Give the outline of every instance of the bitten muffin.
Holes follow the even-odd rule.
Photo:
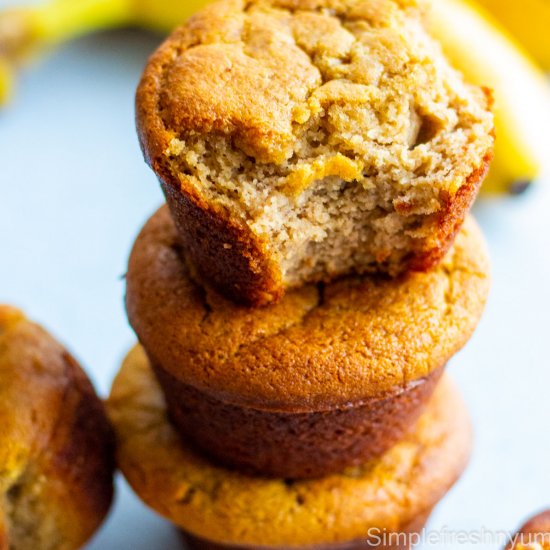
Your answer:
[[[439,261],[451,244],[485,176],[492,154],[493,134],[490,93],[463,83],[462,77],[450,67],[436,43],[423,27],[421,10],[413,0],[228,0],[210,5],[174,33],[149,60],[137,92],[137,125],[144,156],[159,178],[183,243],[202,275],[225,294],[247,304],[260,305],[279,299],[286,288],[309,282],[328,281],[347,273],[385,272],[394,275],[409,269],[426,270]]]
[[[101,524],[109,509],[113,494],[114,438],[103,407],[86,375],[67,351],[40,327],[26,319],[21,311],[0,304],[0,550],[74,550],[81,547]]]
[[[147,504],[186,532],[198,548],[246,547],[251,548],[359,548],[361,539],[407,530],[416,530],[422,527],[432,509],[461,474],[469,456],[471,440],[470,426],[463,402],[448,379],[442,380],[429,403],[426,411],[410,434],[380,458],[322,479],[295,481],[258,477],[249,477],[235,471],[218,467],[196,452],[188,442],[177,434],[168,419],[164,397],[141,348],[137,347],[128,356],[115,380],[107,406],[117,437],[117,455],[120,468],[135,491]]]
[[[319,477],[380,454],[397,441],[418,417],[447,361],[467,342],[481,315],[489,287],[487,255],[478,228],[471,219],[466,223],[453,248],[439,266],[426,273],[413,273],[397,278],[352,277],[328,284],[310,285],[288,292],[278,304],[254,310],[224,298],[195,275],[187,262],[172,220],[165,206],[150,219],[135,242],[128,266],[126,303],[129,320],[146,351],[166,395],[172,419],[185,438],[217,460],[241,470],[288,478]]]
[[[506,546],[506,550],[550,550],[550,509],[538,514],[525,523],[514,536],[510,543]]]

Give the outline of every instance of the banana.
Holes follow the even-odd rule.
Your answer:
[[[546,71],[550,71],[550,0],[478,0],[479,4],[494,16],[522,45],[540,65]]]
[[[207,4],[210,0],[132,0],[132,22],[143,27],[162,32],[169,32],[176,26]]]
[[[11,69],[7,61],[0,57],[0,105],[6,102],[10,98],[13,85],[13,77]]]
[[[453,64],[464,74],[466,79],[475,84],[492,87],[495,98],[495,121],[497,137],[495,147],[495,158],[490,172],[482,190],[494,193],[519,192],[540,175],[544,168],[550,153],[550,93],[543,74],[520,49],[516,47],[511,39],[499,31],[492,19],[462,0],[430,0],[427,15],[429,29],[433,36],[441,42],[444,52]]]

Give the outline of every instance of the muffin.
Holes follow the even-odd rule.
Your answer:
[[[229,548],[306,548],[341,549],[367,547],[366,539],[407,530],[420,530],[432,509],[461,474],[469,456],[471,440],[470,425],[461,399],[449,380],[443,379],[433,395],[425,412],[413,430],[405,438],[381,457],[322,479],[297,481],[260,477],[250,477],[236,471],[218,467],[196,452],[186,439],[182,439],[169,422],[164,397],[143,351],[138,346],[128,356],[115,380],[107,406],[117,437],[117,455],[120,468],[134,490],[144,502],[184,531],[191,542],[191,547],[220,549]]]
[[[136,94],[137,126],[144,157],[157,175],[185,247],[203,277],[224,294],[249,305],[262,305],[279,299],[287,288],[353,273],[382,272],[395,275],[408,270],[427,270],[441,259],[456,235],[487,171],[493,148],[493,124],[490,92],[470,86],[449,66],[439,47],[423,27],[421,10],[414,0],[226,0],[208,6],[173,33],[149,60]]]
[[[410,273],[399,278],[377,277],[351,277],[328,284],[308,285],[287,293],[279,303],[254,310],[223,297],[196,274],[187,260],[168,210],[164,206],[148,221],[136,241],[128,266],[126,303],[129,320],[147,354],[164,391],[171,418],[183,436],[215,460],[247,472],[289,478],[319,477],[379,455],[401,438],[419,416],[447,361],[467,342],[481,315],[489,287],[488,263],[483,241],[473,219],[468,220],[451,251],[439,266],[426,273]]]
[[[506,550],[550,550],[550,509],[538,514],[525,523],[514,536],[506,547]]]
[[[81,547],[101,524],[109,509],[113,494],[114,448],[113,435],[102,404],[82,369],[66,350],[40,327],[26,319],[21,312],[8,306],[0,305],[0,550],[73,550]]]

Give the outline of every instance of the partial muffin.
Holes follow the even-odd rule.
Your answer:
[[[492,155],[493,127],[490,92],[467,85],[450,66],[423,26],[421,10],[414,0],[226,0],[208,6],[171,35],[148,62],[137,92],[137,127],[145,158],[158,176],[183,243],[204,278],[228,296],[251,305],[261,305],[279,299],[286,288],[310,282],[328,281],[347,273],[385,272],[394,275],[410,269],[427,270],[441,259],[458,231],[485,175]]]
[[[102,404],[82,369],[66,350],[39,326],[27,320],[21,312],[8,306],[0,306],[0,550],[74,550],[81,547],[92,535],[102,522],[108,511],[113,497],[114,439]]]
[[[126,359],[113,385],[107,406],[117,437],[117,455],[120,468],[134,490],[144,502],[186,532],[197,548],[245,547],[250,548],[348,548],[361,547],[359,539],[378,534],[420,529],[434,507],[461,474],[469,456],[471,440],[470,426],[462,400],[449,380],[443,379],[436,390],[424,414],[409,435],[380,458],[322,479],[297,481],[246,476],[233,470],[218,467],[196,452],[186,439],[179,436],[169,421],[163,394],[141,349],[136,347]]]
[[[487,254],[475,221],[467,221],[453,248],[441,264],[427,273],[413,273],[397,278],[350,277],[327,285],[310,285],[288,292],[279,303],[256,310],[238,305],[219,294],[195,275],[187,262],[172,220],[165,206],[150,219],[135,242],[128,266],[126,303],[129,320],[146,351],[166,395],[172,420],[185,437],[217,460],[243,470],[290,478],[321,476],[378,455],[396,442],[418,417],[447,361],[466,343],[481,316],[489,286]]]
[[[550,550],[550,509],[538,514],[525,523],[514,536],[506,547],[506,550]]]

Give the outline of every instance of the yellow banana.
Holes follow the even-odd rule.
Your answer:
[[[9,98],[11,94],[12,84],[12,72],[10,67],[6,60],[0,58],[0,105],[6,102]]]
[[[133,23],[151,29],[163,32],[167,32],[172,30],[176,26],[207,4],[210,0],[132,0],[132,17]]]
[[[546,71],[550,71],[550,0],[477,0],[488,11],[512,34],[541,66]]]
[[[431,0],[427,15],[431,33],[441,42],[445,53],[454,65],[463,72],[467,80],[473,83],[492,87],[495,97],[495,121],[497,133],[494,162],[483,189],[490,192],[509,192],[520,191],[541,173],[549,156],[550,92],[543,74],[505,34],[501,33],[490,18],[462,0]]]

